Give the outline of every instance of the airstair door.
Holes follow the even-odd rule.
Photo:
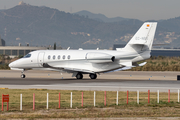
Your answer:
[[[43,66],[44,58],[44,52],[40,52],[38,56],[38,64],[41,68]]]

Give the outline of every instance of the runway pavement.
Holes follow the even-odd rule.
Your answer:
[[[177,89],[180,89],[180,81],[177,81],[177,75],[180,74],[179,72],[148,72],[134,71],[136,72],[128,71],[123,71],[117,72],[98,75],[98,78],[95,80],[91,80],[88,75],[84,75],[84,79],[80,80],[71,77],[71,74],[64,73],[62,74],[58,72],[44,71],[29,71],[25,72],[26,76],[26,78],[24,79],[20,78],[21,72],[19,71],[4,70],[0,70],[0,88],[19,89],[41,88],[46,89],[72,90],[87,90],[118,91],[116,90],[123,91],[127,91],[125,90],[134,91],[138,90],[142,91],[146,91],[149,89],[152,91],[156,91],[158,90],[162,91],[167,92],[168,89],[171,89],[171,92],[177,92]]]

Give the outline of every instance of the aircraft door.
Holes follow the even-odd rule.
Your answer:
[[[38,64],[41,68],[44,61],[44,52],[40,52],[38,56]]]

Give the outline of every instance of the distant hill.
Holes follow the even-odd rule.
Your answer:
[[[65,13],[64,11],[61,11],[47,7],[43,7],[33,6],[26,4],[18,5],[12,8],[6,10],[0,11],[0,34],[2,38],[6,41],[6,45],[18,45],[19,42],[23,45],[28,43],[32,46],[45,46],[52,45],[56,42],[57,46],[61,46],[64,48],[70,47],[73,48],[80,48],[78,47],[89,49],[89,48],[93,49],[98,47],[100,48],[107,49],[114,46],[112,44],[123,44],[127,43],[136,32],[143,23],[143,21],[132,19],[125,19],[119,20],[115,22],[104,22],[100,20],[95,20],[90,18],[90,15],[84,16],[76,14]],[[162,43],[170,44],[170,47],[180,47],[180,17],[164,20],[158,21],[158,25],[154,43],[159,43],[164,44]],[[98,14],[101,18],[104,16]],[[6,36],[4,36],[5,32],[6,28]]]
[[[127,31],[134,34],[136,30],[140,27],[139,21],[129,20],[123,22],[129,26],[123,24],[115,23],[104,23],[94,20],[75,14],[75,15],[54,9],[46,7],[42,7],[27,5],[19,5],[9,9],[0,12],[0,33],[2,37],[6,40],[6,45],[18,45],[19,42],[24,46],[27,42],[31,45],[40,45],[38,46],[53,45],[55,41],[56,43],[64,48],[71,46],[71,48],[80,48],[78,47],[87,48],[96,48],[98,47],[103,48],[107,48],[112,47],[114,43],[126,43],[126,41],[120,40],[120,37],[126,35]],[[3,36],[5,27],[7,30],[7,37]],[[135,23],[138,22],[138,24]]]
[[[102,22],[119,22],[125,20],[127,20],[127,18],[118,17],[110,18],[109,18],[102,14],[98,14],[92,13],[88,11],[84,10],[80,11],[73,14],[77,14],[81,16],[88,17],[88,18],[96,20]]]

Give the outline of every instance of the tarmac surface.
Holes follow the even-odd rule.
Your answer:
[[[55,72],[49,71],[35,71],[33,70],[25,72],[26,76],[26,78],[20,78],[21,72],[21,71],[4,70],[0,70],[0,88],[19,89],[30,89],[35,88],[40,89],[73,90],[85,90],[98,91],[96,90],[105,91],[127,91],[125,90],[134,91],[145,91],[150,90],[155,92],[155,91],[159,90],[162,92],[167,92],[169,88],[172,92],[177,92],[178,89],[180,89],[180,81],[177,81],[177,75],[180,74],[179,72],[158,72],[126,71],[122,71],[104,74],[98,75],[97,79],[93,80],[89,78],[88,74],[83,76],[85,77],[81,80],[77,80],[75,77],[73,78],[70,76],[73,74]]]

